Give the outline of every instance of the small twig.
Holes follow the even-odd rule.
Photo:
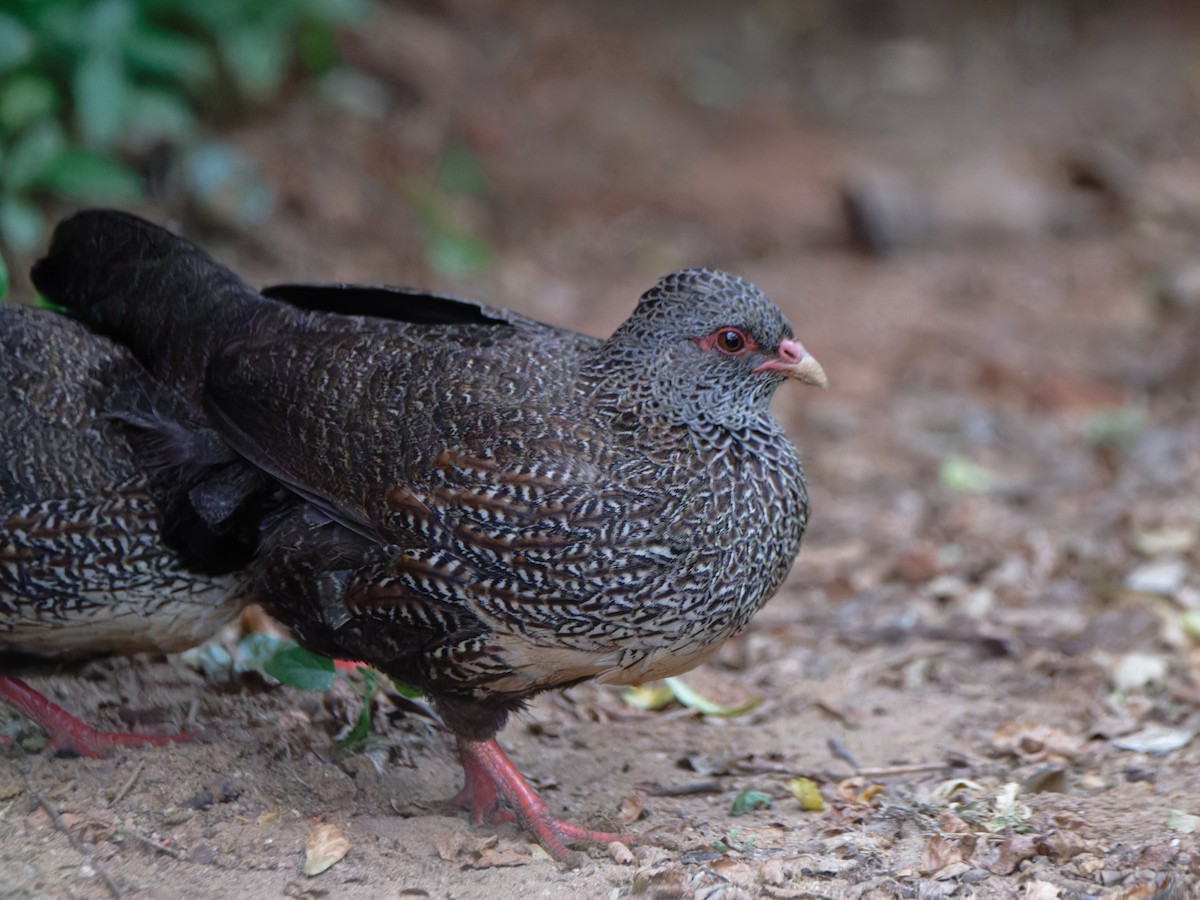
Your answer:
[[[113,897],[117,900],[121,897],[121,891],[106,870],[78,840],[74,834],[68,829],[55,808],[41,794],[30,792],[34,805],[45,809],[56,829],[65,835],[71,847],[84,857],[89,867],[98,874]]]
[[[827,744],[828,748],[835,757],[845,762],[856,771],[860,769],[859,763],[850,751],[839,741],[833,738],[827,738]]]
[[[955,767],[952,763],[944,762],[940,763],[918,763],[879,767],[869,767],[856,769],[855,775],[870,778],[879,778],[918,773],[940,771]]]
[[[113,797],[107,803],[110,808],[120,801],[132,788],[144,769],[145,763],[139,762],[131,776]]]
[[[117,832],[124,837],[131,838],[141,843],[147,847],[172,858],[178,861],[182,860],[186,857],[183,852],[168,848],[151,839],[131,830],[122,829]]]
[[[678,785],[644,784],[639,786],[648,793],[655,796],[683,796],[699,794],[722,793],[724,789],[720,782],[713,780],[701,780]]]

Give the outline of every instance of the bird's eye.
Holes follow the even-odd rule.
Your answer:
[[[726,353],[733,354],[739,353],[747,347],[747,340],[745,336],[741,331],[734,329],[724,329],[716,333],[715,338],[715,344],[717,348]]]

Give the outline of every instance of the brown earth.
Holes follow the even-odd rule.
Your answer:
[[[515,828],[473,829],[449,802],[460,778],[447,737],[381,699],[366,751],[346,754],[333,739],[348,717],[346,693],[307,695],[249,676],[212,683],[178,659],[117,660],[33,682],[93,724],[183,726],[202,735],[190,743],[89,761],[31,752],[0,761],[0,897],[872,897],[1176,898],[1200,893],[1200,741],[1200,415],[1200,258],[1200,18],[1189,4],[987,3],[424,3],[384,6],[345,54],[372,81],[368,116],[304,90],[225,135],[245,149],[277,190],[276,213],[251,235],[193,216],[189,232],[256,282],[305,279],[410,282],[482,297],[594,334],[610,331],[658,274],[689,263],[727,267],[751,278],[780,303],[831,377],[830,391],[782,391],[777,410],[805,459],[815,506],[807,543],[784,589],[719,659],[686,679],[711,698],[762,701],[738,717],[702,717],[680,706],[641,712],[611,689],[586,687],[539,700],[501,739],[560,815],[660,835],[659,845],[595,851],[575,870],[547,861]],[[421,206],[488,242],[492,266],[455,278],[430,266]],[[470,147],[490,180],[482,195],[443,195],[432,188],[438,159],[449,147]],[[322,875],[302,875],[305,837],[325,823],[341,829],[350,851]],[[849,238],[845,196],[887,254],[864,252]],[[817,783],[825,808],[805,811],[790,789],[798,776]],[[770,807],[734,816],[733,801],[748,789],[765,793]]]

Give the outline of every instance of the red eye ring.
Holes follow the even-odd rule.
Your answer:
[[[722,329],[715,334],[715,346],[723,352],[731,355],[739,353],[745,350],[748,342],[745,335],[737,329]]]
[[[758,343],[740,327],[725,326],[714,331],[705,337],[693,339],[694,343],[703,351],[710,352],[715,350],[725,355],[737,356],[758,349]]]

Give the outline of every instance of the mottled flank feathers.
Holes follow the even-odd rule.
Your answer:
[[[242,603],[240,578],[194,570],[162,542],[161,500],[130,442],[131,430],[121,416],[154,417],[173,405],[127,350],[56,314],[17,306],[0,307],[0,510],[0,654],[78,659],[97,654],[179,650],[205,640],[234,615]]]

